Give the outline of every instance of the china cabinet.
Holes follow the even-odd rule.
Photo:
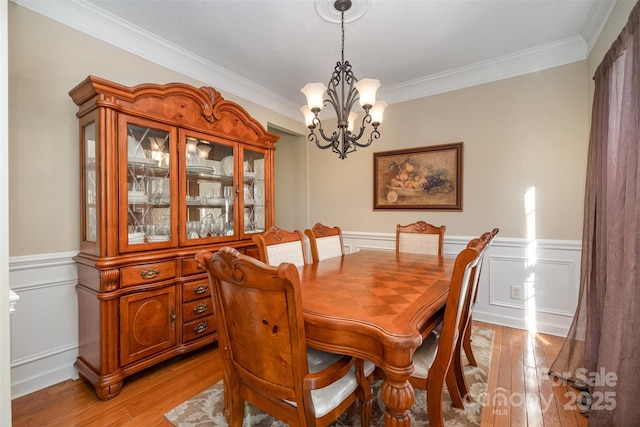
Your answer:
[[[126,377],[167,359],[214,342],[217,338],[216,323],[206,271],[193,256],[202,249],[215,250],[223,246],[232,246],[244,253],[258,257],[250,235],[263,231],[274,224],[273,153],[278,136],[268,132],[238,104],[225,100],[215,89],[208,87],[197,88],[181,83],[149,84],[127,87],[94,76],[90,76],[69,92],[77,106],[80,132],[80,220],[81,242],[78,256],[79,354],[75,365],[80,374],[93,385],[99,398],[108,399],[118,394]]]

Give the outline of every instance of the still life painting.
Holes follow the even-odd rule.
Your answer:
[[[462,210],[462,150],[463,142],[456,143],[374,153],[374,209],[417,209]]]

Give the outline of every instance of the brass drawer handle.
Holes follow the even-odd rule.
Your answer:
[[[204,293],[207,292],[208,288],[208,285],[204,284],[201,284],[194,288],[194,290],[193,290],[196,295],[199,295]]]
[[[193,307],[193,312],[196,314],[200,314],[207,311],[208,309],[208,304],[206,303],[201,303]]]
[[[149,268],[140,272],[143,279],[151,279],[157,277],[160,273],[160,269],[158,268]]]
[[[208,328],[208,322],[201,322],[193,328],[194,332],[198,334],[199,334],[207,330]]]

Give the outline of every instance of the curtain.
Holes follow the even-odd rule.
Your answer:
[[[640,96],[640,3],[636,3],[625,26],[594,74],[595,88],[588,155],[579,302],[572,325],[559,354],[550,369],[551,374],[584,384],[590,394],[589,426],[631,426],[640,423],[640,405],[636,400],[640,393],[640,138],[638,131]]]

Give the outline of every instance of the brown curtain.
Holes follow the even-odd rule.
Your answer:
[[[552,374],[580,382],[585,382],[591,395],[589,419],[589,426],[625,426],[640,425],[640,404],[636,401],[640,393],[640,146],[639,123],[640,87],[640,3],[636,3],[625,27],[594,74],[595,89],[588,157],[582,249],[580,294],[577,311],[571,328],[558,357],[551,367]]]

